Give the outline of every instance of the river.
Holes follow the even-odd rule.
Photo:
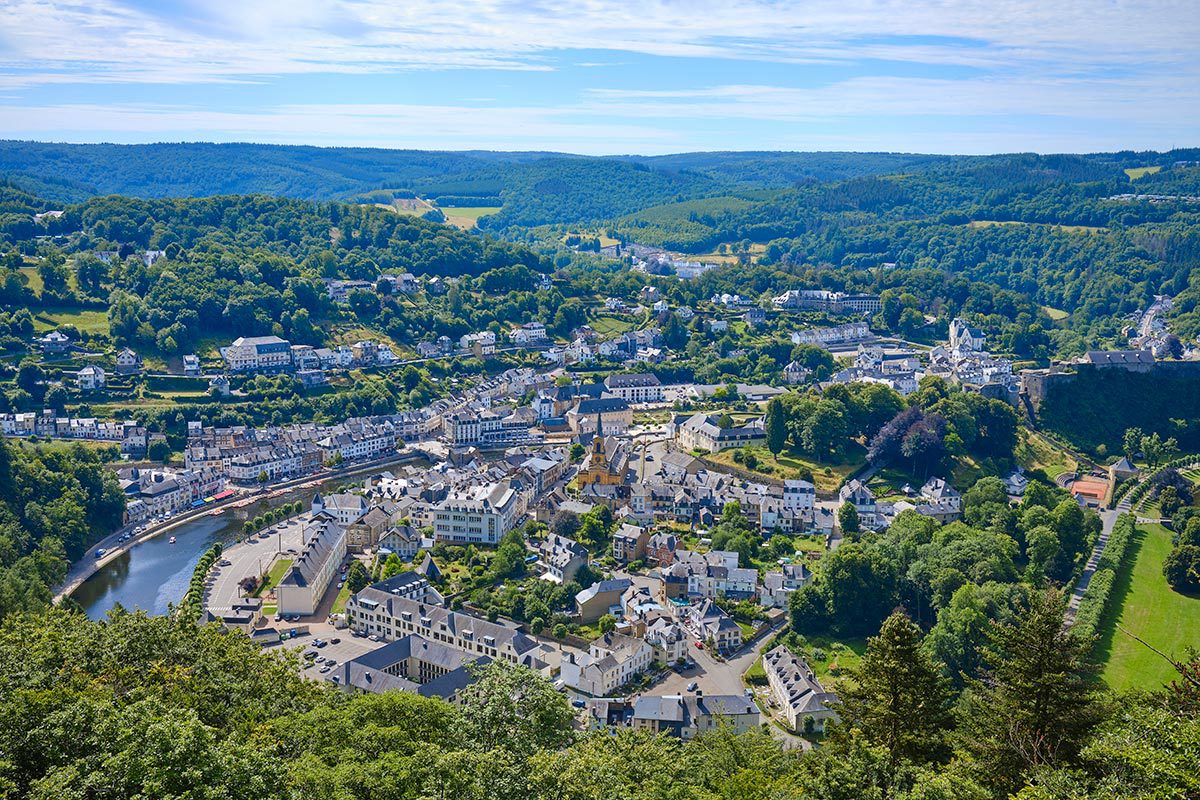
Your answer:
[[[102,567],[79,586],[72,594],[72,598],[82,606],[91,619],[102,619],[117,603],[129,610],[142,610],[155,615],[166,614],[171,603],[178,603],[186,591],[200,557],[217,541],[227,546],[242,537],[242,520],[228,512],[218,517],[204,515],[176,527],[165,533],[135,545],[126,552]],[[304,489],[288,496],[287,501],[300,500],[307,506],[314,493],[312,489]],[[268,508],[265,502],[251,510],[251,516]],[[169,542],[173,535],[176,543]]]

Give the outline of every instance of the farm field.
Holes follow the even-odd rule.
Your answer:
[[[1170,681],[1177,674],[1167,661],[1121,631],[1121,627],[1138,636],[1154,647],[1178,659],[1186,659],[1188,646],[1200,648],[1200,597],[1183,595],[1172,590],[1162,573],[1162,564],[1172,547],[1172,532],[1158,524],[1139,524],[1130,548],[1129,563],[1118,577],[1112,591],[1118,608],[1102,622],[1100,640],[1097,646],[1098,660],[1104,664],[1103,679],[1115,690],[1135,688],[1153,689]]]
[[[65,325],[71,325],[84,333],[98,334],[108,336],[110,331],[109,324],[106,311],[93,309],[74,309],[48,308],[38,310],[34,317],[34,327],[40,333],[55,329]]]
[[[481,206],[479,207],[441,207],[440,209],[446,217],[448,223],[465,230],[475,228],[479,218],[491,214],[495,214],[501,210],[501,206]]]
[[[1162,170],[1162,166],[1145,166],[1147,167],[1126,168],[1124,171],[1130,179],[1132,181],[1149,174],[1154,174]]]

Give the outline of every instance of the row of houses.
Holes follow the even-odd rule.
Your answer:
[[[0,414],[0,433],[9,437],[37,437],[73,440],[104,441],[119,445],[123,453],[136,456],[144,455],[151,437],[145,427],[131,420],[104,420],[95,418],[60,416],[52,409],[45,409],[40,412],[24,412]]]

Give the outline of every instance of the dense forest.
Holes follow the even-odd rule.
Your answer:
[[[366,800],[370,798],[464,800],[781,800],[790,799],[961,800],[1078,798],[1193,797],[1199,789],[1193,756],[1200,741],[1197,664],[1181,665],[1186,672],[1174,686],[1136,697],[1111,697],[1089,680],[1081,642],[1062,630],[1062,602],[1054,593],[1036,593],[1017,604],[1010,621],[982,625],[987,677],[958,690],[941,676],[917,625],[897,611],[871,643],[840,708],[844,718],[816,752],[787,751],[764,729],[737,735],[720,728],[686,743],[640,731],[584,732],[571,727],[573,710],[549,682],[526,670],[495,663],[481,669],[456,705],[401,692],[352,696],[299,678],[290,658],[264,652],[246,637],[171,619],[118,612],[99,623],[67,611],[10,616],[0,628],[0,792],[15,800],[240,799]]]
[[[62,581],[70,562],[81,557],[90,544],[120,526],[126,501],[107,462],[116,457],[116,449],[98,450],[78,445],[63,449],[39,450],[0,440],[0,618],[16,611],[45,609],[52,598],[50,587]]]

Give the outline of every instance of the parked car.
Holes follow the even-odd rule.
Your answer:
[[[700,641],[696,640],[694,644],[697,649],[704,649],[704,644]]]
[[[275,622],[279,622],[283,621],[283,617],[280,613],[276,613],[273,618],[274,623]]]
[[[332,667],[325,665],[320,668],[319,671],[321,674],[325,674],[331,671]]]
[[[697,691],[698,687],[698,682],[692,682],[687,685],[687,691],[693,692]]]
[[[330,645],[331,644],[335,644],[334,645],[340,644],[341,640],[339,637],[334,637],[329,640]]]
[[[95,558],[99,559],[104,556],[107,551],[103,548],[101,548],[96,550],[95,554]]]

